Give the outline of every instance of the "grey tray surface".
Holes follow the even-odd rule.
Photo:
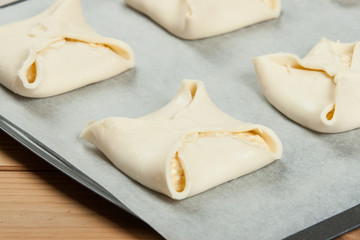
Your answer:
[[[359,129],[339,134],[319,134],[306,129],[286,118],[266,101],[258,84],[251,61],[253,57],[280,51],[294,53],[302,57],[323,37],[344,42],[353,42],[359,40],[360,2],[348,0],[282,0],[283,11],[279,19],[264,22],[224,35],[196,41],[185,41],[174,37],[146,17],[127,7],[123,1],[111,0],[83,0],[82,4],[85,17],[90,25],[102,35],[123,40],[133,48],[136,61],[135,68],[105,81],[54,97],[43,99],[31,99],[18,96],[0,86],[0,128],[5,131],[47,161],[79,182],[120,207],[130,212],[146,222],[167,239],[277,239],[288,238],[326,239],[357,226],[360,222],[359,212],[360,194],[359,190],[360,166]],[[113,116],[135,118],[153,112],[166,104],[175,94],[184,78],[203,80],[210,96],[216,105],[226,113],[240,120],[266,125],[277,133],[284,145],[284,153],[281,159],[260,170],[183,201],[174,201],[150,190],[133,181],[118,170],[93,146],[79,138],[79,134],[88,121]],[[52,0],[22,1],[0,9],[0,26],[33,16],[50,6]]]

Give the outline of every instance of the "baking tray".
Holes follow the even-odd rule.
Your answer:
[[[142,219],[167,239],[279,239],[288,237],[294,239],[308,238],[327,239],[357,226],[360,222],[359,212],[360,194],[358,181],[360,176],[359,146],[360,130],[339,134],[319,134],[303,128],[276,111],[264,98],[258,85],[251,61],[252,57],[281,51],[303,55],[324,36],[330,39],[351,42],[358,40],[360,3],[356,1],[307,1],[293,0],[283,1],[283,13],[279,19],[262,23],[221,36],[197,41],[184,41],[172,36],[142,15],[127,7],[123,1],[105,0],[88,0],[82,2],[86,19],[100,34],[124,40],[135,50],[136,68],[106,81],[55,97],[44,99],[30,99],[17,96],[4,88],[0,87],[0,127],[16,139],[50,163],[76,180],[110,201]],[[78,135],[88,121],[111,116],[138,117],[154,111],[166,104],[175,94],[183,78],[199,79],[204,81],[210,96],[220,109],[241,120],[267,125],[278,134],[284,145],[284,155],[281,159],[258,171],[186,200],[175,201],[145,188],[125,176],[111,165],[98,150],[80,139]],[[48,7],[53,1],[47,0],[24,2],[0,9],[0,25],[33,16]]]
[[[0,128],[16,140],[23,145],[53,166],[61,171],[81,184],[117,206],[135,216],[137,216],[110,193],[88,177],[80,172],[75,168],[58,156],[45,146],[44,146],[35,139],[0,116]],[[286,238],[286,240],[320,239],[332,239],[337,237],[360,226],[359,220],[360,212],[360,204],[354,207],[323,221],[320,222],[308,228],[294,234]]]

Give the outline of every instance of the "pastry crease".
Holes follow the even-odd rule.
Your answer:
[[[257,76],[261,87],[268,101],[289,118],[302,125],[315,131],[326,133],[335,133],[347,131],[360,127],[360,111],[358,107],[360,104],[360,42],[348,43],[333,42],[324,38],[302,59],[292,54],[282,53],[274,54],[258,57],[254,59],[254,64]]]
[[[209,0],[205,1],[201,0],[126,0],[127,4],[136,10],[148,16],[171,33],[178,37],[191,40],[209,37],[229,32],[252,24],[279,17],[281,10],[281,4],[280,0]]]
[[[86,22],[82,14],[80,0],[58,0],[53,5],[43,12],[31,18],[0,27],[0,83],[12,91],[20,95],[37,98],[53,96],[93,83],[112,77],[134,66],[134,58],[131,48],[123,42],[115,39],[102,37],[93,30]]]
[[[218,109],[209,98],[202,81],[184,80],[178,93],[169,104],[153,113],[136,119],[120,118],[114,117],[90,122],[81,133],[81,137],[97,146],[121,171],[142,184],[174,199],[182,199],[192,196],[256,170],[268,164],[281,157],[282,147],[278,138],[272,130],[262,125],[241,122],[227,115]]]

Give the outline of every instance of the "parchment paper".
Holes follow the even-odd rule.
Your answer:
[[[91,178],[121,201],[129,209],[165,237],[171,239],[281,239],[360,203],[360,147],[360,129],[340,134],[321,134],[310,131],[287,119],[266,101],[257,82],[251,61],[252,57],[281,51],[295,53],[302,57],[324,36],[330,39],[349,43],[360,39],[360,2],[355,0],[283,0],[283,13],[279,19],[262,23],[221,36],[195,41],[185,41],[172,36],[149,19],[127,7],[123,1],[107,0],[82,0],[84,13],[88,23],[104,36],[121,39],[133,48],[136,60],[136,68],[106,81],[55,97],[44,99],[31,99],[18,96],[0,86],[0,114],[65,159],[84,174]],[[183,78],[203,80],[211,98],[218,107],[230,115],[241,120],[267,125],[278,134],[284,145],[284,153],[281,159],[262,169],[186,200],[175,201],[143,187],[121,173],[96,148],[77,137],[88,121],[113,116],[135,118],[152,112],[165,105],[175,95]],[[0,9],[0,25],[31,17],[48,7],[54,1],[48,0],[27,1]]]

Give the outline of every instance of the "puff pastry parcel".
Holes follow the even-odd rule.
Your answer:
[[[100,36],[86,23],[81,10],[80,0],[58,0],[49,8],[35,17],[0,27],[0,83],[9,89],[20,95],[37,98],[52,96],[59,94],[96,82],[109,78],[134,66],[134,59],[132,51],[128,45],[121,41]]]
[[[278,138],[272,130],[262,125],[241,122],[225,114],[214,105],[208,96],[202,81],[184,80],[178,93],[166,106],[151,114],[137,119],[119,118],[114,117],[88,123],[82,133],[81,137],[94,144],[123,172],[135,180],[152,189],[175,199],[184,199],[261,168],[279,158],[282,153],[282,146]]]
[[[279,17],[281,10],[281,5],[280,0],[126,0],[127,4],[138,11],[147,15],[152,19],[171,33],[183,39],[198,39],[221,34],[232,31],[252,24]]]
[[[328,133],[334,133],[346,131],[360,127],[360,42],[352,43],[347,43],[333,42],[324,38],[302,59],[293,54],[281,53],[258,57],[254,59],[254,63],[259,82],[268,101],[284,114],[291,119],[306,127],[319,132]]]

